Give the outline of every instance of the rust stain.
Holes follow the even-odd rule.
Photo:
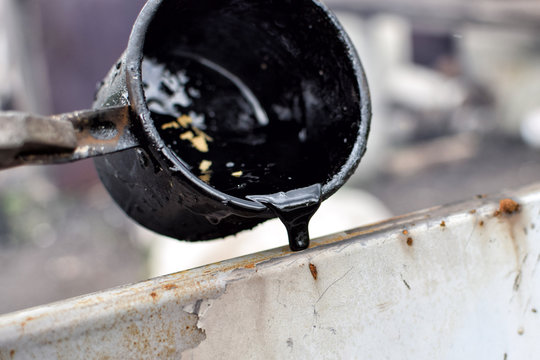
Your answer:
[[[480,225],[481,227],[484,226],[484,222],[482,219],[479,223],[479,227]]]
[[[409,234],[408,230],[404,230],[402,231],[403,235],[408,235]]]
[[[521,217],[519,213],[521,209],[521,205],[515,201],[509,198],[499,200],[499,209],[494,214],[494,216],[498,216],[505,223],[508,228],[509,239],[515,255],[515,263],[516,265],[514,282],[513,283],[513,290],[518,291],[520,287],[522,279],[522,268],[526,260],[528,255],[526,252],[525,243],[521,243],[523,238],[520,236],[518,230],[523,228]]]
[[[319,246],[331,244],[352,238],[361,234],[363,234],[363,232],[355,233],[351,232],[348,236],[340,235],[338,235],[334,237],[325,238],[321,239],[315,239],[317,240],[311,242],[310,244],[310,248],[311,248]]]
[[[470,214],[474,214],[478,211],[475,209],[471,210],[469,212]]]
[[[341,233],[336,233],[331,236],[327,236],[317,239],[312,240],[312,244],[309,248],[314,248],[360,237],[378,233],[389,230],[399,225],[398,222],[405,221],[410,221],[406,226],[416,226],[416,223],[411,221],[421,216],[423,212],[405,214],[377,222],[364,226],[345,231]],[[422,217],[429,218],[433,215],[432,214],[428,214]],[[410,233],[407,229],[399,231],[402,233],[406,230],[408,235]]]
[[[408,237],[406,241],[406,242],[408,246],[412,246],[413,244],[413,239],[412,237]]]
[[[372,234],[387,230],[393,227],[395,222],[400,219],[404,219],[411,216],[409,213],[404,215],[398,216],[393,218],[362,227],[349,230],[342,233],[334,234],[331,236],[325,237],[318,239],[314,239],[311,243],[310,248],[314,248],[319,246],[331,244],[338,242]],[[410,226],[416,226],[413,222]]]
[[[442,222],[441,220],[440,226],[442,227],[446,227],[446,224],[444,220]]]
[[[151,292],[150,295],[154,300],[156,299],[158,295],[157,294],[156,292]]]
[[[499,209],[495,211],[494,216],[499,216],[502,214],[506,214],[510,215],[515,213],[519,211],[520,209],[520,204],[519,204],[513,200],[508,198],[504,199],[501,199],[499,203]]]
[[[225,272],[244,268],[251,269],[256,267],[260,263],[273,259],[277,257],[295,254],[295,252],[291,251],[287,245],[283,247],[269,252],[264,252],[250,255],[245,257],[246,258],[235,259],[231,263],[231,260],[226,260],[214,263],[203,269],[203,274],[206,275],[212,274],[218,271],[221,272]],[[314,248],[323,245],[334,243],[341,240],[345,240],[357,236],[357,232],[348,236],[339,236],[331,237],[320,242],[319,239],[314,239],[310,248]],[[191,270],[184,270],[184,271],[173,274],[176,276],[189,275]]]
[[[309,267],[311,274],[315,281],[318,277],[318,272],[317,268],[314,264],[310,263],[309,262]]]
[[[82,300],[77,301],[77,305],[82,306],[90,306],[103,301],[103,298],[100,296],[95,296],[97,297],[86,298],[80,299]]]
[[[259,263],[272,259],[275,256],[266,253],[256,254],[251,255],[245,259],[237,260],[231,263],[229,260],[226,260],[212,264],[212,266],[204,270],[204,274],[211,274],[217,271],[224,272],[235,270],[241,268],[246,268],[250,269],[255,267]],[[284,248],[282,254],[284,255],[293,253],[287,248],[289,247]],[[177,274],[181,274],[183,273],[188,274],[190,270],[187,270]]]
[[[13,348],[10,352],[10,357],[13,358],[15,354],[15,350]]]
[[[29,316],[25,318],[26,319],[22,321],[20,325],[21,325],[22,329],[24,330],[24,329],[28,322],[29,322],[35,319],[35,317]]]
[[[178,286],[174,284],[167,284],[163,286],[163,289],[168,290],[170,290],[178,288]]]

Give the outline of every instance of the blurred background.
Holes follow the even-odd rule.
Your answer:
[[[402,0],[327,0],[327,4],[335,11],[357,48],[369,80],[373,105],[372,130],[366,155],[356,173],[347,186],[324,204],[309,228],[313,236],[320,236],[424,208],[532,183],[540,179],[540,49],[540,3],[532,1]],[[279,223],[272,221],[235,237],[204,243],[184,243],[159,236],[141,228],[125,216],[111,200],[99,181],[91,160],[66,165],[18,168],[0,172],[0,289],[0,314],[177,271],[287,243],[286,232]],[[125,49],[132,24],[144,4],[143,0],[1,0],[0,5],[0,109],[50,114],[90,108],[97,84]]]

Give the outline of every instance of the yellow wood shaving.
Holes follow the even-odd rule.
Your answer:
[[[204,173],[208,172],[212,164],[212,161],[206,160],[202,160],[199,166],[199,170]]]
[[[181,134],[180,137],[181,140],[191,140],[195,137],[194,136],[193,132],[189,131],[186,132]]]
[[[208,152],[208,145],[205,137],[201,135],[200,135],[191,139],[191,142],[194,148],[195,147],[198,151],[203,152]]]
[[[161,129],[164,130],[172,128],[177,129],[181,126],[175,121],[171,121],[173,122],[166,123],[161,126]]]
[[[235,171],[237,172],[233,172],[231,175],[234,177],[241,177],[243,175],[243,171]]]
[[[204,136],[207,141],[212,142],[213,140],[214,139],[201,130],[195,127],[192,127],[193,131],[198,135],[200,136]]]
[[[211,174],[202,174],[204,175],[200,175],[199,178],[200,179],[205,182],[208,183],[210,182]]]
[[[178,116],[177,121],[182,127],[187,128],[189,124],[193,123],[192,122],[192,118],[190,116],[186,115],[183,115],[179,117]]]

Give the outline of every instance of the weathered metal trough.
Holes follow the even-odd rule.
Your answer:
[[[0,316],[0,359],[174,359],[303,358],[530,359],[540,352],[540,271],[540,184],[528,188],[492,196],[481,196],[461,203],[430,209],[368,226],[314,240],[309,250],[293,253],[287,248],[280,248],[199,268],[7,315]]]

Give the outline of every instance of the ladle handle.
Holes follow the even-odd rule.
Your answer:
[[[17,112],[0,112],[0,169],[27,164],[41,164],[62,163],[115,152],[138,146],[138,141],[133,135],[130,129],[131,121],[131,112],[129,106],[117,106],[93,110],[88,110],[50,116],[47,117]]]

